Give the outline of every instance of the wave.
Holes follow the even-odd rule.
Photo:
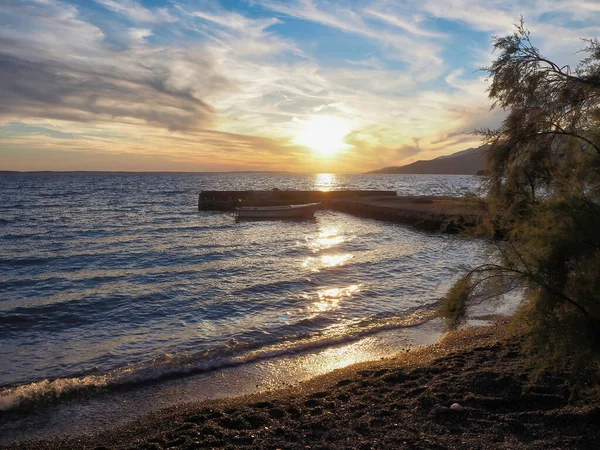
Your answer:
[[[0,265],[13,266],[30,266],[46,264],[54,258],[45,258],[27,257],[25,258],[17,258],[11,259],[0,258]]]
[[[187,189],[181,189],[177,190],[165,190],[157,191],[156,193],[159,195],[165,195],[184,194],[190,194],[190,191]]]
[[[169,297],[167,293],[150,291],[146,292],[141,291],[133,295],[120,295],[117,290],[112,290],[109,298],[103,296],[99,297],[94,294],[95,288],[91,288],[88,294],[82,296],[81,292],[71,293],[62,293],[55,297],[47,296],[44,303],[31,306],[17,306],[0,313],[0,338],[6,333],[18,331],[23,329],[52,332],[57,331],[63,331],[73,326],[79,326],[99,320],[103,316],[111,313],[116,314],[126,306],[132,304],[143,304],[149,307],[143,312],[136,312],[137,317],[151,318],[166,314],[164,310],[159,307],[165,304]],[[168,306],[173,307],[175,302],[170,302]]]
[[[294,289],[308,287],[317,285],[309,277],[302,277],[300,278],[269,282],[260,282],[250,286],[239,289],[234,291],[234,295],[242,295],[251,294],[289,291],[293,291]]]
[[[195,354],[166,354],[143,363],[122,367],[103,374],[87,374],[51,380],[47,379],[22,385],[0,389],[0,411],[4,412],[30,408],[42,404],[55,402],[64,399],[159,381],[164,379],[180,377],[229,367],[238,366],[261,360],[274,358],[349,343],[379,332],[394,329],[418,326],[432,319],[436,312],[430,308],[421,308],[406,316],[366,319],[342,326],[336,325],[320,332],[306,335],[289,336],[276,343],[267,344],[258,342],[250,343],[239,343],[234,338],[222,346]]]
[[[6,204],[0,205],[0,209],[7,209],[5,210],[14,209],[23,209],[27,207],[29,205],[25,203],[20,203],[8,204],[4,203]]]

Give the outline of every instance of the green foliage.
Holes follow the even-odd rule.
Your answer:
[[[599,372],[600,364],[600,44],[595,40],[587,40],[586,57],[575,70],[560,66],[542,56],[521,21],[514,35],[494,38],[494,48],[499,57],[486,70],[491,78],[489,94],[494,106],[506,109],[508,114],[499,129],[478,131],[488,145],[488,196],[486,202],[486,216],[478,231],[489,238],[497,251],[497,263],[480,266],[470,271],[449,290],[439,310],[451,326],[457,326],[465,317],[467,305],[515,289],[525,292],[522,308],[515,318],[529,330],[525,345],[539,368],[571,365],[576,373]]]
[[[472,287],[469,276],[465,276],[456,281],[446,294],[443,302],[440,307],[439,312],[445,319],[449,328],[454,329],[458,327],[466,318],[467,304]]]

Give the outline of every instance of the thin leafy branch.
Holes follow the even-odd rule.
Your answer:
[[[530,329],[525,344],[538,366],[570,364],[600,376],[600,234],[597,229],[600,222],[600,43],[594,39],[585,39],[584,57],[576,68],[553,61],[540,53],[522,19],[513,35],[493,38],[494,52],[497,56],[490,66],[483,68],[489,76],[490,84],[488,92],[492,107],[506,109],[507,115],[498,129],[483,129],[475,131],[488,146],[487,154],[488,172],[484,217],[476,232],[492,241],[495,254],[494,261],[465,272],[444,297],[440,311],[451,327],[459,326],[468,316],[468,306],[507,292],[517,288],[523,295],[520,311],[514,318]]]

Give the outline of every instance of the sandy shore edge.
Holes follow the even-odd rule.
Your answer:
[[[573,400],[567,374],[549,374],[532,384],[517,338],[507,333],[506,320],[499,320],[495,325],[469,328],[448,334],[436,344],[411,350],[390,359],[358,364],[335,371],[286,389],[215,401],[188,404],[155,412],[126,425],[91,435],[19,442],[6,447],[13,449],[73,449],[142,448],[146,449],[189,448],[515,448],[600,448],[600,406],[595,399]],[[463,406],[462,412],[448,409],[455,402]]]

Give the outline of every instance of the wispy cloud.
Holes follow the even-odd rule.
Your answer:
[[[139,157],[140,167],[203,170],[254,168],[354,171],[434,157],[478,144],[472,129],[499,123],[503,111],[489,111],[485,79],[477,69],[491,60],[490,36],[510,32],[522,13],[542,51],[563,64],[572,64],[579,59],[580,38],[600,35],[600,10],[593,1],[537,0],[531,2],[459,0],[369,0],[365,1],[255,0],[227,7],[215,1],[167,0],[144,2],[137,0],[100,0],[72,3],[68,0],[5,0],[0,4],[0,124],[8,124],[0,135],[2,163],[20,167],[36,153],[39,164],[51,161],[50,154],[63,161],[71,160],[100,167],[98,155],[109,155],[106,160],[129,167]],[[346,146],[333,160],[321,160],[312,150],[298,144],[299,125],[323,113],[343,120],[351,131],[345,138]]]
[[[379,11],[370,9],[366,9],[365,12],[369,15],[374,17],[381,21],[385,22],[417,36],[430,37],[439,37],[437,38],[445,37],[445,34],[430,31],[420,28],[416,20],[411,21],[400,18],[392,13]]]
[[[163,22],[161,21],[173,22],[177,19],[169,12],[167,8],[158,8],[154,10],[149,9],[143,6],[138,2],[134,0],[93,0],[97,3],[112,11],[122,14],[134,21],[145,23]]]
[[[442,65],[442,59],[439,54],[441,48],[434,43],[415,39],[408,35],[389,32],[367,22],[362,16],[362,10],[345,7],[338,3],[328,3],[318,4],[312,0],[294,0],[283,2],[278,2],[271,0],[260,0],[260,4],[264,7],[275,12],[295,18],[317,23],[349,33],[356,34],[373,40],[389,48],[403,61],[409,64],[415,70],[434,69]],[[412,26],[413,31],[419,28]]]
[[[202,98],[206,92],[213,92],[228,85],[222,76],[206,77],[211,71],[211,62],[183,48],[164,48],[139,45],[123,50],[116,50],[106,43],[103,32],[98,28],[80,19],[75,8],[57,2],[47,1],[43,8],[32,9],[28,2],[10,2],[0,7],[0,15],[11,14],[20,21],[19,28],[0,28],[0,117],[21,118],[41,117],[69,121],[94,122],[119,122],[133,124],[150,124],[172,129],[198,128],[209,124],[214,110]],[[190,80],[186,83],[182,82],[183,65],[197,73],[203,73],[197,84]],[[133,29],[129,34],[139,43],[151,34],[150,29]]]

